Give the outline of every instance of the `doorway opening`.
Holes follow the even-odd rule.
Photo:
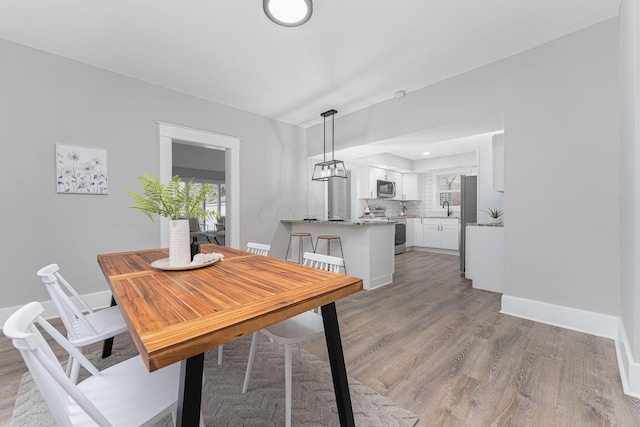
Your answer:
[[[220,212],[224,210],[225,245],[239,249],[240,238],[239,233],[240,216],[239,207],[239,138],[163,123],[159,123],[160,155],[160,179],[164,182],[169,181],[174,174],[186,177],[195,173],[204,182],[212,181],[217,184],[218,193],[216,199],[212,200],[210,208]],[[190,167],[180,166],[185,164],[181,157],[185,152],[187,156],[198,150],[207,150],[200,152],[209,154],[217,166],[209,166],[211,170],[201,167],[194,161],[188,163]],[[161,218],[161,246],[168,246],[168,220]],[[175,151],[176,161],[174,165],[174,146],[178,149]],[[224,169],[219,165],[224,160]],[[222,191],[224,195],[224,203],[222,203]],[[223,169],[217,171],[212,169]]]

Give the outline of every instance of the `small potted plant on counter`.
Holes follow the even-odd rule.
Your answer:
[[[403,202],[401,204],[401,214],[399,215],[403,216],[406,215],[407,209],[408,209],[406,204],[407,203]]]
[[[502,219],[501,217],[503,214],[503,210],[495,207],[482,211],[488,213],[490,217],[489,221],[491,225],[492,224],[497,225],[502,223]]]

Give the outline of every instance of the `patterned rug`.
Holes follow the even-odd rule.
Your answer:
[[[241,393],[250,345],[250,336],[224,345],[224,357],[222,366],[217,366],[217,351],[207,352],[205,359],[205,379],[202,404],[205,426],[280,426],[284,424],[284,362],[283,347],[262,337],[259,344],[249,389],[245,395]],[[294,351],[293,379],[292,422],[293,426],[339,426],[339,422],[329,364],[303,351],[303,362],[299,363]],[[371,427],[414,426],[419,419],[411,412],[401,408],[391,401],[353,379],[348,378],[356,426]],[[44,401],[30,375],[26,373],[22,378],[11,422],[11,427],[49,427],[55,424]],[[138,353],[132,345],[118,347],[116,338],[113,356],[102,360],[98,352],[88,355],[100,370]],[[162,427],[174,425],[170,416],[157,425]]]

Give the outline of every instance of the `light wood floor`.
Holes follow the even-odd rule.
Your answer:
[[[419,416],[424,426],[640,426],[640,401],[626,396],[622,392],[614,344],[611,340],[500,314],[500,294],[472,289],[469,281],[459,277],[459,260],[457,256],[418,252],[396,255],[396,271],[393,284],[373,291],[365,291],[340,301],[337,305],[346,362],[349,375]],[[322,338],[305,345],[305,349],[327,361],[326,348]]]
[[[419,416],[423,426],[640,426],[640,401],[626,396],[622,393],[613,341],[517,318],[499,314],[500,294],[472,289],[469,281],[459,277],[457,256],[420,252],[410,252],[396,256],[396,271],[393,284],[373,291],[364,291],[344,299],[337,304],[348,374]],[[8,426],[21,376],[26,370],[19,354],[5,337],[0,336],[0,426]],[[326,360],[326,347],[322,338],[305,345],[305,349]],[[118,336],[115,347],[131,342],[129,336]],[[100,349],[99,344],[86,351]]]

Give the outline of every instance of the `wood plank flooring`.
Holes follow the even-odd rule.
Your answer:
[[[396,271],[393,284],[373,291],[364,291],[339,301],[337,305],[346,362],[349,375],[419,416],[424,426],[640,426],[640,400],[623,395],[613,341],[577,332],[500,314],[500,294],[472,289],[470,281],[459,277],[459,260],[457,256],[420,252],[410,252],[396,256]],[[324,338],[306,344],[304,349],[327,361]]]
[[[419,416],[422,426],[640,426],[640,401],[626,396],[622,392],[613,341],[509,316],[499,314],[500,294],[471,289],[470,282],[459,277],[457,256],[421,252],[410,252],[396,256],[396,271],[393,284],[373,291],[364,291],[341,300],[337,304],[348,374]],[[0,336],[0,425],[8,427],[21,375],[27,371],[19,355],[6,337]],[[324,338],[305,344],[305,349],[323,359],[327,359]],[[127,334],[116,337],[116,346],[130,342]],[[98,350],[101,345],[94,345],[86,351]]]

